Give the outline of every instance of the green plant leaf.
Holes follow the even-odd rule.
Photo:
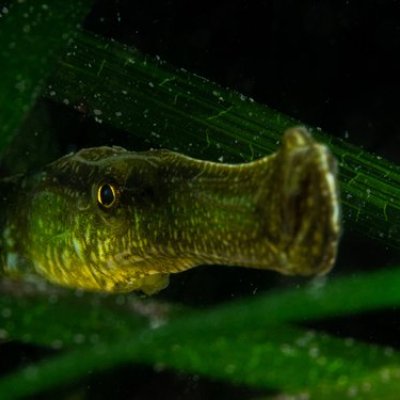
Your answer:
[[[100,123],[105,123],[130,132],[154,145],[182,151],[190,155],[214,160],[235,161],[250,160],[276,150],[284,129],[300,123],[294,119],[260,104],[236,92],[222,88],[216,84],[184,70],[173,68],[161,60],[142,55],[136,50],[82,31],[69,53],[63,58],[51,79],[47,97],[78,107],[83,104],[86,111]],[[343,210],[346,229],[353,229],[374,239],[384,241],[386,245],[400,247],[400,168],[391,163],[340,140],[334,139],[322,132],[314,130],[314,134],[322,141],[328,143],[339,160]]]
[[[3,378],[0,382],[0,395],[13,393],[15,382],[25,382],[16,393],[31,394],[84,375],[86,370],[101,371],[126,362],[138,362],[150,364],[163,364],[168,367],[262,388],[272,388],[287,392],[306,391],[310,396],[314,393],[345,393],[355,387],[381,387],[384,391],[387,385],[399,389],[400,381],[391,379],[396,377],[400,355],[396,352],[375,346],[358,343],[352,340],[337,339],[288,325],[292,321],[304,322],[314,318],[341,315],[400,304],[399,284],[400,269],[393,269],[333,280],[323,285],[256,296],[250,299],[244,299],[204,311],[164,309],[157,303],[139,300],[132,296],[107,297],[95,295],[76,296],[68,290],[49,296],[45,290],[41,295],[12,297],[4,293],[0,296],[0,326],[4,328],[2,335],[28,342],[72,351]],[[146,304],[152,304],[151,313],[146,317],[137,313],[139,309],[147,310]],[[155,330],[154,321],[163,324]]]
[[[110,338],[131,334],[148,326],[153,320],[174,318],[178,315],[192,314],[188,310],[164,305],[158,302],[138,300],[135,296],[101,296],[87,294],[78,298],[72,292],[56,289],[39,293],[19,289],[11,285],[7,290],[3,288],[0,292],[0,325],[3,339],[8,337],[35,344],[50,346],[57,341],[67,347],[74,347],[76,343],[76,332],[88,338],[97,333],[97,341],[108,344]],[[400,269],[395,268],[334,279],[323,284],[311,285],[297,289],[274,291],[264,294],[260,293],[255,297],[232,301],[215,309],[208,310],[202,317],[204,322],[211,323],[222,319],[228,325],[230,330],[235,331],[242,326],[250,326],[254,329],[272,324],[295,322],[302,322],[324,318],[348,315],[400,305]],[[148,309],[150,304],[151,313],[142,315],[135,310]],[[43,326],[48,326],[44,333]]]
[[[328,394],[334,388],[336,394],[345,393],[356,383],[368,382],[373,386],[384,389],[387,384],[398,390],[400,386],[399,380],[395,379],[399,370],[396,366],[400,360],[400,354],[377,347],[333,338],[328,336],[298,329],[285,325],[266,324],[263,328],[259,322],[256,326],[235,324],[235,331],[225,319],[204,318],[204,313],[195,313],[189,316],[177,319],[157,329],[145,329],[139,334],[127,336],[120,336],[109,345],[99,344],[58,356],[4,378],[0,383],[0,394],[4,397],[31,395],[85,375],[86,371],[99,372],[110,368],[121,363],[134,362],[163,365],[167,367],[261,388],[272,388],[287,392],[306,392],[310,398],[321,398],[312,396],[314,392]],[[387,374],[388,379],[367,380],[370,375],[381,376]]]

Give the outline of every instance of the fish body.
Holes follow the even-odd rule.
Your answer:
[[[0,184],[3,193],[2,204],[0,251],[2,273],[8,275],[38,274],[50,281],[65,286],[105,292],[124,292],[140,290],[151,295],[167,286],[170,273],[180,272],[201,264],[230,265],[276,270],[284,274],[310,275],[327,272],[335,261],[340,230],[340,218],[335,161],[327,147],[316,142],[304,128],[292,128],[284,134],[281,147],[277,152],[253,162],[234,165],[198,160],[167,150],[154,150],[146,152],[132,152],[119,147],[102,147],[83,149],[74,154],[67,155],[48,165],[40,173],[6,178]]]

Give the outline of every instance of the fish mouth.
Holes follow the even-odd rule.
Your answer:
[[[335,160],[328,149],[324,145],[314,144],[295,153],[290,161],[291,165],[287,170],[285,180],[285,187],[291,190],[283,194],[281,212],[283,224],[286,229],[287,244],[286,250],[290,267],[290,272],[303,275],[316,274],[320,275],[329,271],[332,267],[336,258],[337,247],[341,231],[339,197],[336,177],[337,173],[337,166]]]

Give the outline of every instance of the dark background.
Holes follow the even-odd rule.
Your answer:
[[[86,28],[136,47],[146,53],[159,56],[175,66],[185,68],[252,97],[258,101],[310,124],[322,128],[331,134],[344,137],[395,161],[399,160],[400,137],[398,125],[400,78],[400,3],[394,0],[357,1],[347,0],[291,0],[247,1],[239,0],[205,1],[107,1],[103,0],[97,2],[85,24]]]

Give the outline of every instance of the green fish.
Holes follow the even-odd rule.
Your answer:
[[[167,287],[170,273],[178,273],[201,264],[226,265],[274,270],[287,275],[302,275],[321,274],[330,270],[335,261],[340,233],[340,218],[336,162],[326,146],[316,142],[304,128],[292,128],[285,132],[280,149],[275,153],[253,162],[233,165],[198,160],[167,150],[153,150],[145,152],[132,152],[119,147],[102,147],[83,149],[74,154],[69,154],[46,166],[40,173],[15,176],[1,180],[1,207],[0,274],[11,276],[39,275],[54,283],[68,287],[107,292],[125,292],[136,290],[151,294]]]

